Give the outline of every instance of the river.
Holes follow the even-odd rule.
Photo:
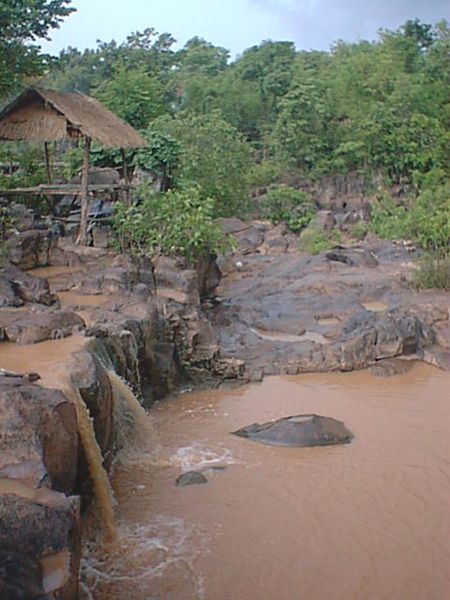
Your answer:
[[[84,597],[99,600],[327,600],[447,600],[450,596],[450,374],[420,363],[407,373],[381,380],[367,372],[275,377],[266,378],[263,383],[232,390],[216,390],[182,394],[160,401],[153,408],[134,445],[131,440],[116,464],[113,481],[119,539],[102,550],[92,534],[83,563]],[[265,446],[229,435],[232,431],[249,424],[291,415],[313,412],[342,420],[356,437],[350,445],[314,448],[290,448]],[[190,469],[204,470],[208,484],[178,487],[173,484],[179,474]]]

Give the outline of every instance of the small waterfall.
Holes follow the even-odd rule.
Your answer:
[[[161,446],[151,417],[142,406],[125,380],[111,370],[107,370],[108,375],[112,389],[114,402],[114,416],[116,431],[116,439],[119,451],[118,461],[123,464],[146,464],[160,467],[170,466],[170,460],[164,456],[164,450]]]
[[[74,404],[76,408],[78,430],[88,463],[89,471],[93,482],[95,495],[99,504],[102,519],[104,523],[107,541],[114,541],[116,538],[116,533],[113,504],[113,496],[107,473],[103,466],[102,454],[96,438],[92,420],[87,407],[78,389],[74,386],[65,390],[65,394]]]
[[[131,414],[133,418],[135,428],[144,431],[148,431],[149,425],[148,415],[143,407],[140,403],[127,383],[116,373],[112,370],[107,370],[108,377],[112,388],[113,396],[115,400],[121,399],[127,409]]]

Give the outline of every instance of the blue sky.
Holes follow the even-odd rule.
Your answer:
[[[408,19],[420,18],[424,22],[433,23],[443,18],[450,20],[450,0],[125,0],[73,0],[72,5],[78,11],[69,17],[59,29],[51,33],[52,41],[41,44],[44,50],[55,54],[64,47],[75,46],[80,49],[95,47],[97,39],[123,41],[129,33],[153,26],[159,33],[168,32],[174,35],[180,45],[197,35],[215,44],[231,50],[233,56],[265,39],[294,41],[298,49],[328,49],[331,43],[338,39],[353,41],[360,39],[374,39],[379,28],[395,29]]]

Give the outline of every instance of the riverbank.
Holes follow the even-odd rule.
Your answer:
[[[193,270],[181,261],[162,259],[155,267],[145,261],[96,250],[76,259],[74,249],[57,249],[58,265],[26,274],[18,269],[3,270],[4,307],[0,309],[0,328],[5,341],[0,344],[1,367],[30,376],[2,377],[0,398],[5,407],[2,423],[2,462],[0,472],[6,491],[11,479],[33,491],[22,494],[2,494],[2,515],[10,515],[10,524],[22,513],[28,516],[22,529],[23,543],[40,522],[39,539],[33,548],[36,578],[40,572],[42,560],[65,553],[65,568],[58,567],[59,579],[53,574],[52,584],[61,598],[76,598],[80,555],[79,495],[86,507],[93,494],[93,470],[82,443],[78,440],[76,410],[61,390],[74,389],[91,414],[93,440],[100,450],[104,469],[109,470],[117,455],[130,441],[137,411],[111,381],[108,370],[120,375],[147,407],[180,387],[190,386],[207,388],[262,380],[265,375],[325,371],[348,371],[372,366],[384,375],[407,371],[414,358],[449,368],[448,294],[415,291],[407,281],[415,266],[408,250],[386,242],[371,242],[313,257],[289,251],[289,244],[267,243],[267,234],[248,251],[249,232],[242,228],[237,254],[221,263],[225,275],[217,291],[220,278],[214,263],[206,263]],[[51,541],[48,529],[61,517],[66,524],[60,539]],[[36,505],[33,490],[44,490],[46,498]],[[27,562],[29,555],[15,558]],[[37,384],[34,372],[42,377]]]

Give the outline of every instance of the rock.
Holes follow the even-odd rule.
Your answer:
[[[178,292],[181,296],[178,298],[185,303],[191,303],[197,305],[200,303],[199,289],[200,287],[198,274],[194,268],[190,268],[185,260],[180,258],[164,257],[159,257],[156,262],[154,272],[157,290],[168,289]]]
[[[203,484],[208,482],[207,478],[201,472],[195,471],[191,471],[184,473],[177,478],[175,482],[177,486],[186,486],[196,484]]]
[[[135,286],[143,284],[147,286],[149,294],[154,293],[155,288],[153,274],[153,268],[149,259],[128,255],[117,255],[111,265],[100,270],[94,265],[89,270],[82,273],[77,286],[82,294],[106,294],[133,293]]]
[[[411,370],[415,363],[416,362],[411,360],[397,359],[387,359],[379,361],[374,365],[370,368],[370,372],[377,377],[389,377],[403,374]]]
[[[222,229],[225,234],[235,234],[244,230],[248,227],[247,223],[235,217],[231,217],[227,218],[220,218],[220,222]]]
[[[80,557],[79,534],[79,501],[75,498],[69,498],[53,492],[44,500],[34,501],[15,494],[0,494],[0,597],[4,600],[43,600],[50,597],[56,597],[62,600],[72,600],[78,597],[78,576]],[[65,562],[60,560],[60,556],[66,556]]]
[[[10,214],[14,222],[14,228],[20,231],[27,231],[33,228],[35,221],[35,217],[32,211],[29,210],[24,204],[16,203],[12,203],[10,207]]]
[[[265,234],[268,228],[268,226],[262,223],[254,222],[247,225],[245,229],[238,231],[233,234],[237,241],[238,245],[238,251],[245,255],[256,251],[258,248],[264,241]]]
[[[300,447],[333,445],[350,443],[354,435],[346,428],[343,422],[334,419],[313,414],[307,414],[288,417],[262,424],[256,423],[233,432],[233,435],[246,438],[264,444],[282,446]]]
[[[66,337],[77,331],[81,331],[85,328],[85,324],[82,318],[74,312],[67,310],[42,310],[34,312],[22,313],[10,323],[6,324],[4,328],[5,333],[8,340],[20,344],[30,344],[39,342],[50,339],[58,339]],[[2,320],[0,315],[0,329]]]
[[[313,220],[313,226],[320,230],[327,232],[332,231],[336,224],[336,219],[334,213],[330,210],[318,210]]]
[[[11,263],[24,270],[50,265],[50,256],[53,249],[57,243],[57,238],[52,235],[51,231],[33,229],[31,230],[23,231],[9,238],[6,243],[6,247]]]
[[[46,306],[59,305],[58,299],[56,295],[51,293],[47,279],[30,275],[13,266],[9,266],[0,270],[0,281],[3,283],[2,288],[6,291],[9,286],[17,297],[21,300],[15,301],[14,306],[19,306],[24,303],[35,303],[42,304]],[[7,302],[10,296],[7,291],[7,296],[3,301],[3,306],[7,306]]]
[[[43,480],[56,491],[67,493],[72,492],[76,476],[78,456],[78,436],[75,406],[58,390],[46,389],[23,380],[0,377],[0,412],[2,416],[0,430],[0,477],[8,477],[19,478],[35,489]]]
[[[15,545],[8,545],[0,542],[0,597],[4,600],[17,600],[22,599],[29,600],[38,599],[42,600],[45,596],[43,581],[41,570],[41,562],[39,558],[20,549]]]
[[[339,262],[352,266],[377,267],[379,263],[375,256],[371,252],[361,248],[348,248],[338,247],[325,254],[327,260]]]

